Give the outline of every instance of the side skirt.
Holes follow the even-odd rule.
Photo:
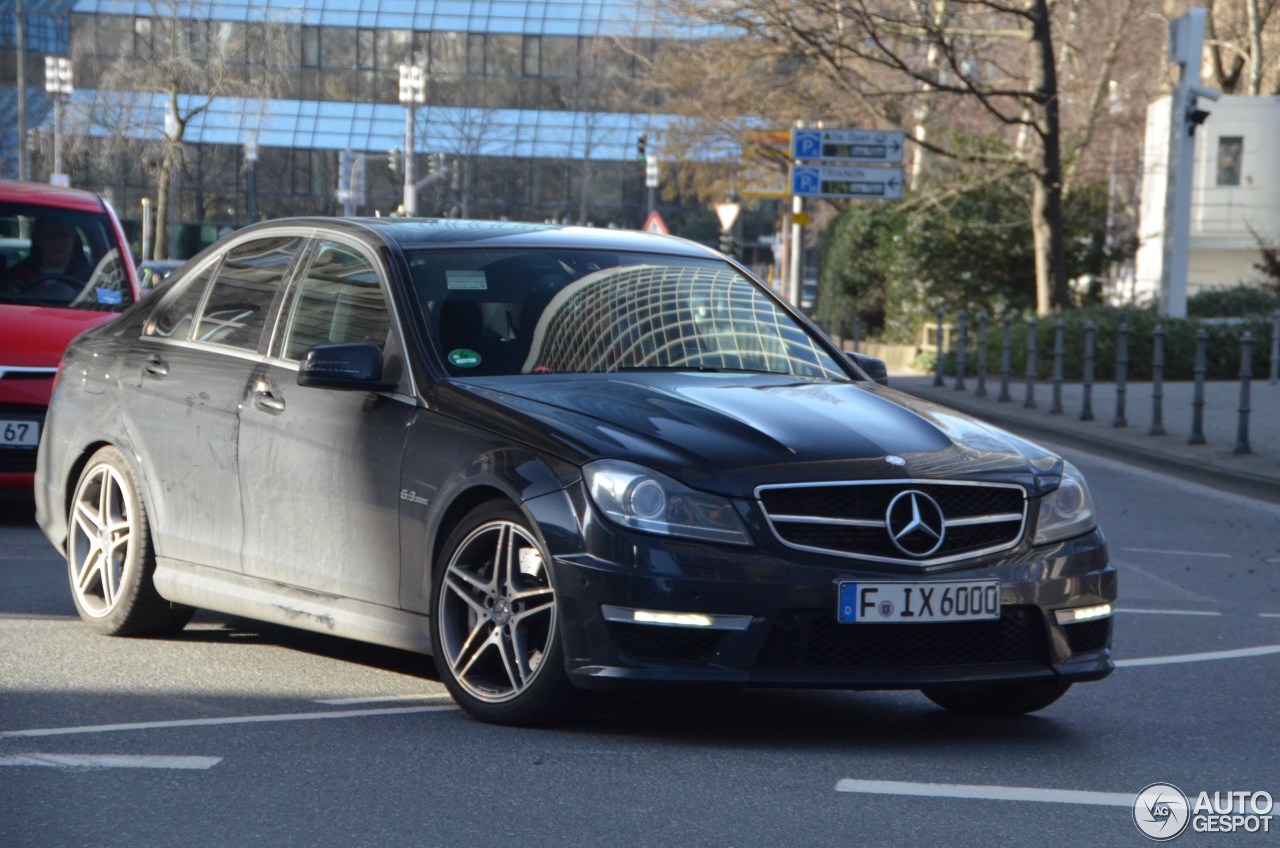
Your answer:
[[[320,593],[181,561],[159,557],[153,580],[158,593],[171,602],[247,618],[425,654],[431,654],[429,619],[424,615]]]

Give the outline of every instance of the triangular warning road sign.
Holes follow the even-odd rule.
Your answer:
[[[655,210],[650,213],[642,229],[645,232],[663,235],[671,235],[664,221],[659,212]]]

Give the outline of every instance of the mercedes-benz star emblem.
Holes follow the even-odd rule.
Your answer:
[[[919,490],[906,490],[897,495],[891,502],[886,513],[886,525],[891,540],[897,549],[909,556],[916,558],[924,558],[932,555],[942,546],[945,535],[945,521],[941,508],[933,498]]]

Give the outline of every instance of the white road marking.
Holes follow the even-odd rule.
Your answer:
[[[1259,613],[1259,617],[1270,618],[1280,618],[1280,613]]]
[[[1142,658],[1116,660],[1114,664],[1118,667],[1131,667],[1189,663],[1253,657],[1276,654],[1280,654],[1280,645],[1266,645],[1250,648],[1189,654]]]
[[[326,699],[314,700],[315,703],[333,706],[347,706],[360,704],[405,701],[420,701],[424,700],[433,701],[442,706],[454,706],[452,699],[447,695],[438,693],[434,694],[400,695],[342,699]]]
[[[121,724],[0,731],[0,739],[7,738],[56,736],[123,731],[261,723],[338,719],[374,716],[399,715],[427,712],[457,710],[457,705],[426,706],[395,708],[246,716],[130,723]]]
[[[56,754],[34,753],[24,755],[0,757],[0,766],[34,766],[64,768],[129,768],[207,770],[221,762],[223,757],[89,754]]]
[[[1121,547],[1120,550],[1131,552],[1166,555],[1188,556],[1214,558],[1231,559],[1233,555],[1216,552],[1203,552],[1172,550],[1139,548],[1129,547]]]
[[[980,800],[1025,801],[1106,806],[1132,807],[1137,793],[1116,793],[1022,787],[909,782],[842,779],[835,785],[836,792],[927,797],[943,797]]]
[[[1152,609],[1142,609],[1118,608],[1114,611],[1118,613],[1137,614],[1182,615],[1183,616],[1220,616],[1221,612],[1215,611],[1168,610]]]

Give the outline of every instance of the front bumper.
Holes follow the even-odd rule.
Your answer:
[[[1022,547],[1004,554],[936,569],[914,571],[770,547],[738,548],[698,544],[625,532],[592,518],[588,509],[583,527],[587,552],[553,555],[567,672],[577,687],[597,689],[672,684],[869,689],[911,689],[944,685],[1053,679],[1094,680],[1111,673],[1111,617],[1060,625],[1055,611],[1112,603],[1116,598],[1117,578],[1100,531],[1041,548]],[[1003,614],[1001,620],[918,624],[839,624],[836,617],[838,586],[841,581],[946,580],[998,577]],[[707,615],[712,626],[694,626],[679,618],[638,623],[620,620],[617,609]]]

